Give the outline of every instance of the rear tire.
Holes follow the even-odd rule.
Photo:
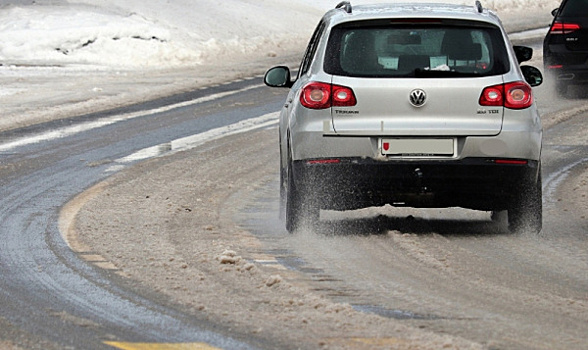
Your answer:
[[[503,210],[499,211],[492,211],[491,216],[491,220],[496,223],[506,222],[507,220],[507,211]]]
[[[298,230],[301,225],[301,219],[300,215],[301,207],[301,202],[300,198],[292,177],[292,172],[289,167],[288,171],[287,180],[287,188],[285,192],[285,221],[286,229],[289,233],[293,233],[294,231]]]
[[[568,93],[569,87],[568,83],[562,82],[557,82],[555,85],[555,90],[558,97],[563,98],[568,98]]]
[[[285,216],[286,230],[291,233],[293,233],[305,226],[312,229],[317,225],[320,219],[320,209],[315,204],[312,198],[303,184],[296,184],[292,174],[292,165],[290,162],[287,172],[287,187],[285,195],[286,199],[285,208]]]
[[[286,197],[287,189],[286,191],[287,182],[286,184],[287,177],[285,173],[285,171],[280,165],[280,181],[279,185],[280,189],[279,215],[281,221],[285,223],[286,215],[286,203],[287,201]]]
[[[524,186],[518,194],[512,206],[508,211],[508,221],[510,230],[515,233],[528,232],[538,234],[542,228],[542,187],[541,174],[539,174],[538,180],[533,184],[529,184],[528,186]]]

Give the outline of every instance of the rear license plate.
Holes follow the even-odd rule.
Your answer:
[[[416,139],[406,138],[401,138],[395,139],[392,138],[388,139],[380,139],[380,147],[382,155],[409,156],[450,156],[454,155],[455,145],[455,139],[449,138],[420,138]]]

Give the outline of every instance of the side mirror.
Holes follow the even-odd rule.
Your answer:
[[[524,77],[528,84],[532,86],[533,87],[541,85],[543,81],[543,77],[541,71],[535,67],[525,65],[520,67]]]
[[[557,8],[551,11],[552,16],[554,16],[554,18],[557,14],[559,10],[559,8]]]
[[[278,66],[272,68],[267,71],[264,77],[264,82],[267,86],[274,87],[285,87],[290,88],[293,84],[291,81],[291,74],[289,68],[284,66]]]
[[[513,46],[514,51],[518,62],[520,64],[527,61],[531,60],[533,56],[533,49],[525,46]]]

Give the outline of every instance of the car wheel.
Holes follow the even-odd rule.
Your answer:
[[[501,211],[492,211],[491,214],[491,219],[492,221],[497,223],[506,222],[507,212],[503,210],[499,210]]]
[[[519,233],[524,232],[539,233],[542,228],[542,185],[541,176],[540,174],[536,183],[524,186],[518,194],[512,206],[508,211],[508,219],[509,227],[512,232]]]
[[[568,89],[569,85],[567,83],[563,82],[557,82],[555,86],[556,93],[559,97],[563,98],[567,98],[568,96]]]
[[[287,172],[287,183],[285,207],[286,227],[287,231],[292,233],[306,225],[307,227],[312,228],[317,225],[320,219],[320,210],[315,204],[310,195],[303,184],[296,184],[296,183],[292,175],[292,167],[290,163]]]
[[[283,165],[283,161],[284,157],[282,149],[282,141],[280,137],[279,147],[280,145],[280,164],[279,168],[280,172],[279,187],[280,191],[279,214],[280,219],[285,223],[286,213],[286,203],[287,185],[288,187],[287,181],[288,177],[287,176],[286,169]]]
[[[286,188],[287,185],[285,181],[287,180],[287,176],[285,175],[285,171],[280,165],[280,180],[279,185],[280,189],[279,208],[279,216],[282,221],[285,221],[286,205],[286,195],[287,191]]]

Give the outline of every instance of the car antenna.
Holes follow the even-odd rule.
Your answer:
[[[477,9],[478,13],[482,13],[483,12],[483,8],[481,2],[478,0],[476,0],[475,5]]]
[[[348,1],[342,1],[334,8],[338,9],[342,8],[347,12],[345,13],[351,14],[352,12],[352,6],[350,2]]]

